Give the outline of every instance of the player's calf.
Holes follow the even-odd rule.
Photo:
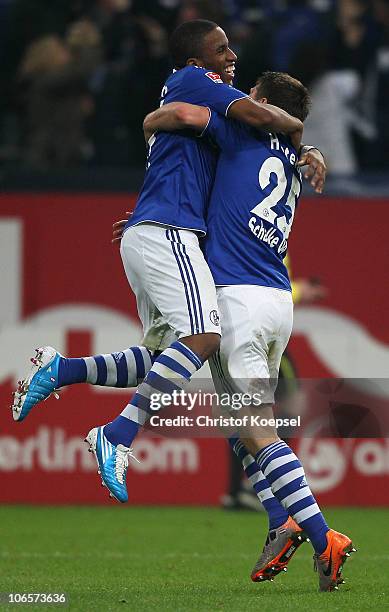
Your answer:
[[[95,428],[86,436],[93,450],[96,445],[95,455],[98,461],[102,477],[107,474],[103,479],[113,496],[121,501],[126,501],[125,474],[127,465],[123,473],[122,467],[126,460],[125,456],[130,456],[130,446],[140,430],[155,411],[163,408],[164,404],[159,401],[161,394],[172,397],[174,392],[185,387],[195,372],[201,368],[203,364],[202,359],[181,342],[176,341],[158,356],[143,382],[138,388],[130,402],[116,419],[109,423],[103,428]],[[117,474],[117,457],[120,461],[119,465],[120,469]],[[98,446],[100,440],[101,452]],[[98,440],[95,444],[93,437]],[[100,432],[100,438],[96,433]]]
[[[319,588],[323,591],[335,591],[342,582],[341,571],[345,561],[351,553],[355,551],[350,538],[329,528],[313,495],[306,481],[304,470],[298,458],[288,446],[281,440],[262,449],[256,456],[256,460],[270,484],[273,494],[297,523],[307,534],[312,543],[315,552],[314,559],[316,568],[319,574]]]

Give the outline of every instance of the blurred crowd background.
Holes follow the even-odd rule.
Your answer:
[[[358,175],[374,170],[385,171],[389,166],[389,0],[183,0],[0,0],[0,52],[1,56],[0,99],[0,166],[5,167],[28,167],[44,172],[65,168],[142,166],[146,157],[141,124],[145,114],[156,107],[161,87],[171,68],[168,55],[168,37],[176,26],[184,21],[196,18],[212,19],[223,27],[239,60],[235,85],[247,92],[263,69],[287,71],[304,82],[311,90],[313,101],[312,113],[306,124],[305,142],[319,146],[327,156],[331,173],[345,176]]]

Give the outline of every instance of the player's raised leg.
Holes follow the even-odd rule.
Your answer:
[[[102,479],[116,499],[123,502],[128,499],[125,478],[128,460],[123,473],[122,455],[131,456],[131,445],[140,429],[152,415],[156,397],[162,393],[171,397],[173,392],[182,390],[191,377],[218,348],[220,341],[220,331],[215,287],[207,265],[200,249],[197,236],[193,232],[162,228],[155,225],[143,224],[128,229],[122,240],[121,252],[128,279],[137,299],[138,311],[145,330],[150,312],[156,308],[163,316],[180,340],[174,342],[158,356],[147,375],[130,402],[116,419],[108,424],[91,430],[86,438],[95,454]],[[103,441],[100,448],[97,440]]]
[[[32,366],[26,377],[18,382],[17,388],[13,395],[12,411],[14,420],[20,422],[25,419],[33,407],[53,394],[60,388],[79,383],[88,383],[94,385],[122,388],[129,387],[136,387],[150,369],[154,360],[154,353],[143,346],[135,346],[119,352],[79,358],[67,358],[62,355],[53,347],[46,346],[36,349],[36,356],[31,358]]]
[[[103,482],[118,501],[124,502],[128,500],[125,478],[128,465],[128,460],[132,455],[131,445],[139,430],[153,414],[153,405],[157,410],[160,405],[155,406],[156,399],[163,393],[165,398],[174,392],[182,390],[191,377],[203,364],[202,360],[182,342],[175,342],[156,359],[151,369],[130,402],[118,417],[112,423],[92,429],[86,438],[95,454]]]

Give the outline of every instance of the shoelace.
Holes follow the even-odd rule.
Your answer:
[[[36,357],[31,357],[30,360],[33,364],[37,371],[33,374],[30,374],[29,378],[32,379],[33,377],[43,366],[42,358],[43,352],[35,348],[36,353]],[[27,379],[18,380],[17,391],[12,394],[15,396],[19,395],[22,396],[28,392],[30,384]]]
[[[35,359],[34,357],[30,358],[30,360],[36,367],[37,365],[37,370],[38,370],[44,365],[42,359],[43,354],[43,350],[37,349],[35,349],[36,355]]]
[[[30,386],[30,382],[28,382],[28,379],[18,380],[18,385],[16,391],[11,394],[14,396],[13,408],[20,412],[22,407],[21,405],[22,397],[28,393]],[[30,360],[36,368],[35,374],[45,365],[42,360],[43,351],[35,348],[36,357],[31,357]],[[60,399],[60,395],[54,390],[50,395],[54,395],[54,397],[58,400]],[[31,374],[29,378],[31,379],[34,374]],[[49,395],[46,399],[48,399]]]
[[[31,358],[31,362],[37,367],[37,372],[45,365],[42,360],[43,352],[43,350],[37,349],[35,349],[36,353],[36,357],[35,358]],[[57,400],[60,399],[60,395],[55,391],[53,391],[52,394]],[[52,382],[56,382],[54,378],[51,378]],[[21,381],[24,382],[26,381]],[[28,392],[28,387],[27,390]]]
[[[124,451],[120,449],[116,451],[115,466],[115,474],[118,481],[123,485],[125,475],[128,468],[129,458],[131,458],[140,463],[140,462],[134,454],[132,447]]]

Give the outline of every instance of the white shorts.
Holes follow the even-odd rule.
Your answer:
[[[145,223],[128,228],[121,241],[121,255],[128,281],[136,297],[139,316],[143,325],[144,335],[143,344],[152,350],[162,350],[171,344],[175,339],[203,333],[221,333],[220,320],[214,281],[199,245],[198,237],[195,232],[175,229],[149,223]]]
[[[291,335],[293,320],[293,305],[291,293],[285,290],[249,285],[236,285],[217,288],[218,304],[221,318],[222,338],[219,352],[209,360],[216,390],[225,393],[252,393],[259,390],[262,396],[262,404],[274,403],[274,394],[277,384],[281,358]]]

